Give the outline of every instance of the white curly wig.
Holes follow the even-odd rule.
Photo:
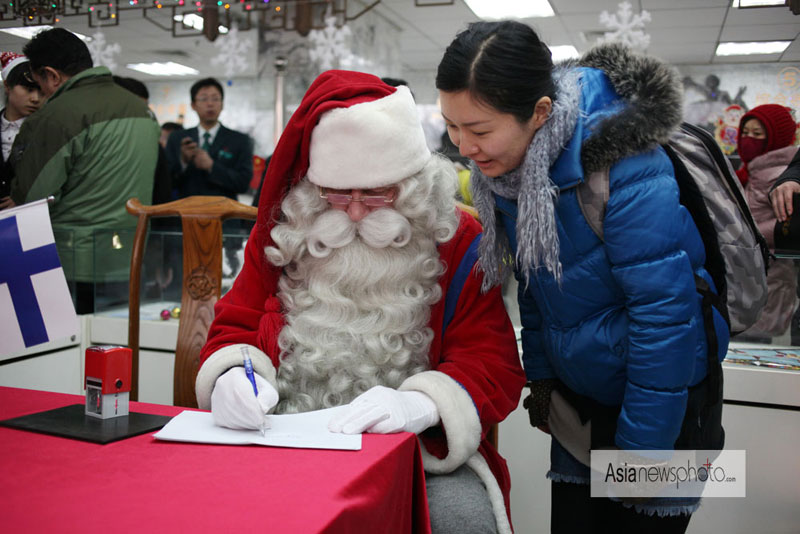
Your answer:
[[[431,306],[441,298],[442,291],[437,282],[444,270],[437,251],[437,244],[449,241],[455,233],[459,219],[455,206],[456,175],[450,162],[434,155],[419,173],[400,182],[396,198],[390,209],[377,209],[355,224],[344,211],[334,210],[319,195],[317,187],[304,179],[288,193],[282,204],[282,218],[270,233],[276,245],[265,249],[268,261],[283,268],[278,295],[286,311],[286,324],[279,337],[281,352],[277,377],[280,402],[276,411],[282,413],[300,412],[345,404],[377,384],[396,388],[408,377],[428,369],[429,353],[433,332],[428,326]]]

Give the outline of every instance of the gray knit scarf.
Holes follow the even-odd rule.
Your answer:
[[[552,72],[556,88],[556,97],[549,117],[535,134],[520,167],[497,178],[486,177],[473,162],[471,168],[471,184],[473,201],[483,224],[483,236],[479,246],[479,266],[485,274],[482,289],[486,291],[501,282],[512,271],[515,264],[524,275],[527,285],[531,270],[544,266],[560,284],[562,272],[559,257],[559,244],[555,214],[555,204],[558,194],[558,188],[549,177],[550,168],[572,136],[579,113],[580,86],[578,73],[575,69],[557,68]],[[517,254],[514,260],[507,234],[496,220],[493,193],[509,199],[518,200],[518,214],[516,222]]]

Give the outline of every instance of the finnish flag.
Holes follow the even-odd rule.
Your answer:
[[[0,212],[0,355],[12,354],[30,347],[76,335],[79,330],[79,323],[57,252],[46,199]]]

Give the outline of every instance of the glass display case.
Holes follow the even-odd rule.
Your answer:
[[[163,225],[165,220],[154,220],[155,224],[150,228],[143,253],[140,292],[140,321],[166,319],[160,315],[165,310],[172,310],[180,306],[181,298],[183,267],[183,236],[177,221]],[[128,308],[130,261],[134,234],[133,230],[109,230],[96,230],[94,237],[93,267],[94,271],[93,314],[127,318]],[[229,222],[236,223],[240,221],[227,221],[223,226],[223,243],[221,293],[225,294],[242,268],[244,257],[244,250],[249,228],[236,224],[228,226]],[[177,319],[177,313],[173,313],[171,319]]]
[[[57,229],[53,229],[53,233],[60,262],[66,278],[70,293],[72,295],[74,304],[76,296],[74,275],[75,269],[75,261],[74,234],[71,230]]]
[[[154,219],[143,252],[140,291],[139,401],[173,404],[174,355],[179,329],[183,266],[183,235],[179,224],[168,219]],[[94,304],[93,313],[88,316],[87,340],[85,346],[104,344],[128,345],[128,297],[130,261],[134,231],[96,231],[93,259],[95,263]],[[250,229],[236,221],[226,221],[223,225],[223,240],[221,294],[226,293],[242,268],[246,241]]]
[[[85,248],[85,234],[78,238],[72,231],[54,230],[54,236],[59,256],[76,311],[90,301],[91,307],[79,313],[80,333],[71,338],[45,343],[18,353],[0,356],[0,385],[81,394],[83,390],[83,366],[85,349],[92,345],[128,345],[128,311],[130,262],[135,229],[106,229],[93,231],[90,248]],[[143,255],[140,297],[139,401],[171,404],[173,397],[174,354],[178,333],[182,278],[183,236],[179,225],[158,219],[149,232]],[[249,227],[237,221],[227,221],[223,225],[223,241],[221,293],[227,292],[242,267]]]
[[[82,294],[81,286],[85,284],[79,283],[76,294],[76,301],[88,297],[91,302],[90,309],[84,311],[95,312],[122,307],[127,307],[129,283],[131,253],[135,233],[134,229],[119,230],[109,229],[102,229],[93,232],[92,261],[93,282],[86,284],[85,292],[91,292],[91,295]],[[77,306],[81,314],[79,302]]]

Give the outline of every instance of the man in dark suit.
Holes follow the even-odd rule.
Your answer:
[[[219,195],[237,199],[237,194],[247,192],[253,173],[253,145],[248,135],[225,127],[218,120],[223,107],[224,92],[221,84],[215,78],[207,78],[198,81],[190,88],[191,106],[198,116],[200,124],[196,127],[173,132],[167,142],[166,153],[173,179],[173,186],[177,189],[179,198],[195,195]]]
[[[179,198],[197,195],[212,195],[225,196],[235,200],[238,194],[247,192],[253,173],[253,143],[248,135],[225,127],[218,120],[223,108],[223,86],[215,78],[205,78],[194,83],[190,89],[192,109],[198,114],[199,126],[189,129],[174,131],[167,140],[166,153],[172,177],[172,183]],[[225,254],[233,274],[237,273],[239,265],[238,252],[243,239],[225,237]],[[248,234],[251,225],[239,220],[230,220],[223,224],[223,234]]]

